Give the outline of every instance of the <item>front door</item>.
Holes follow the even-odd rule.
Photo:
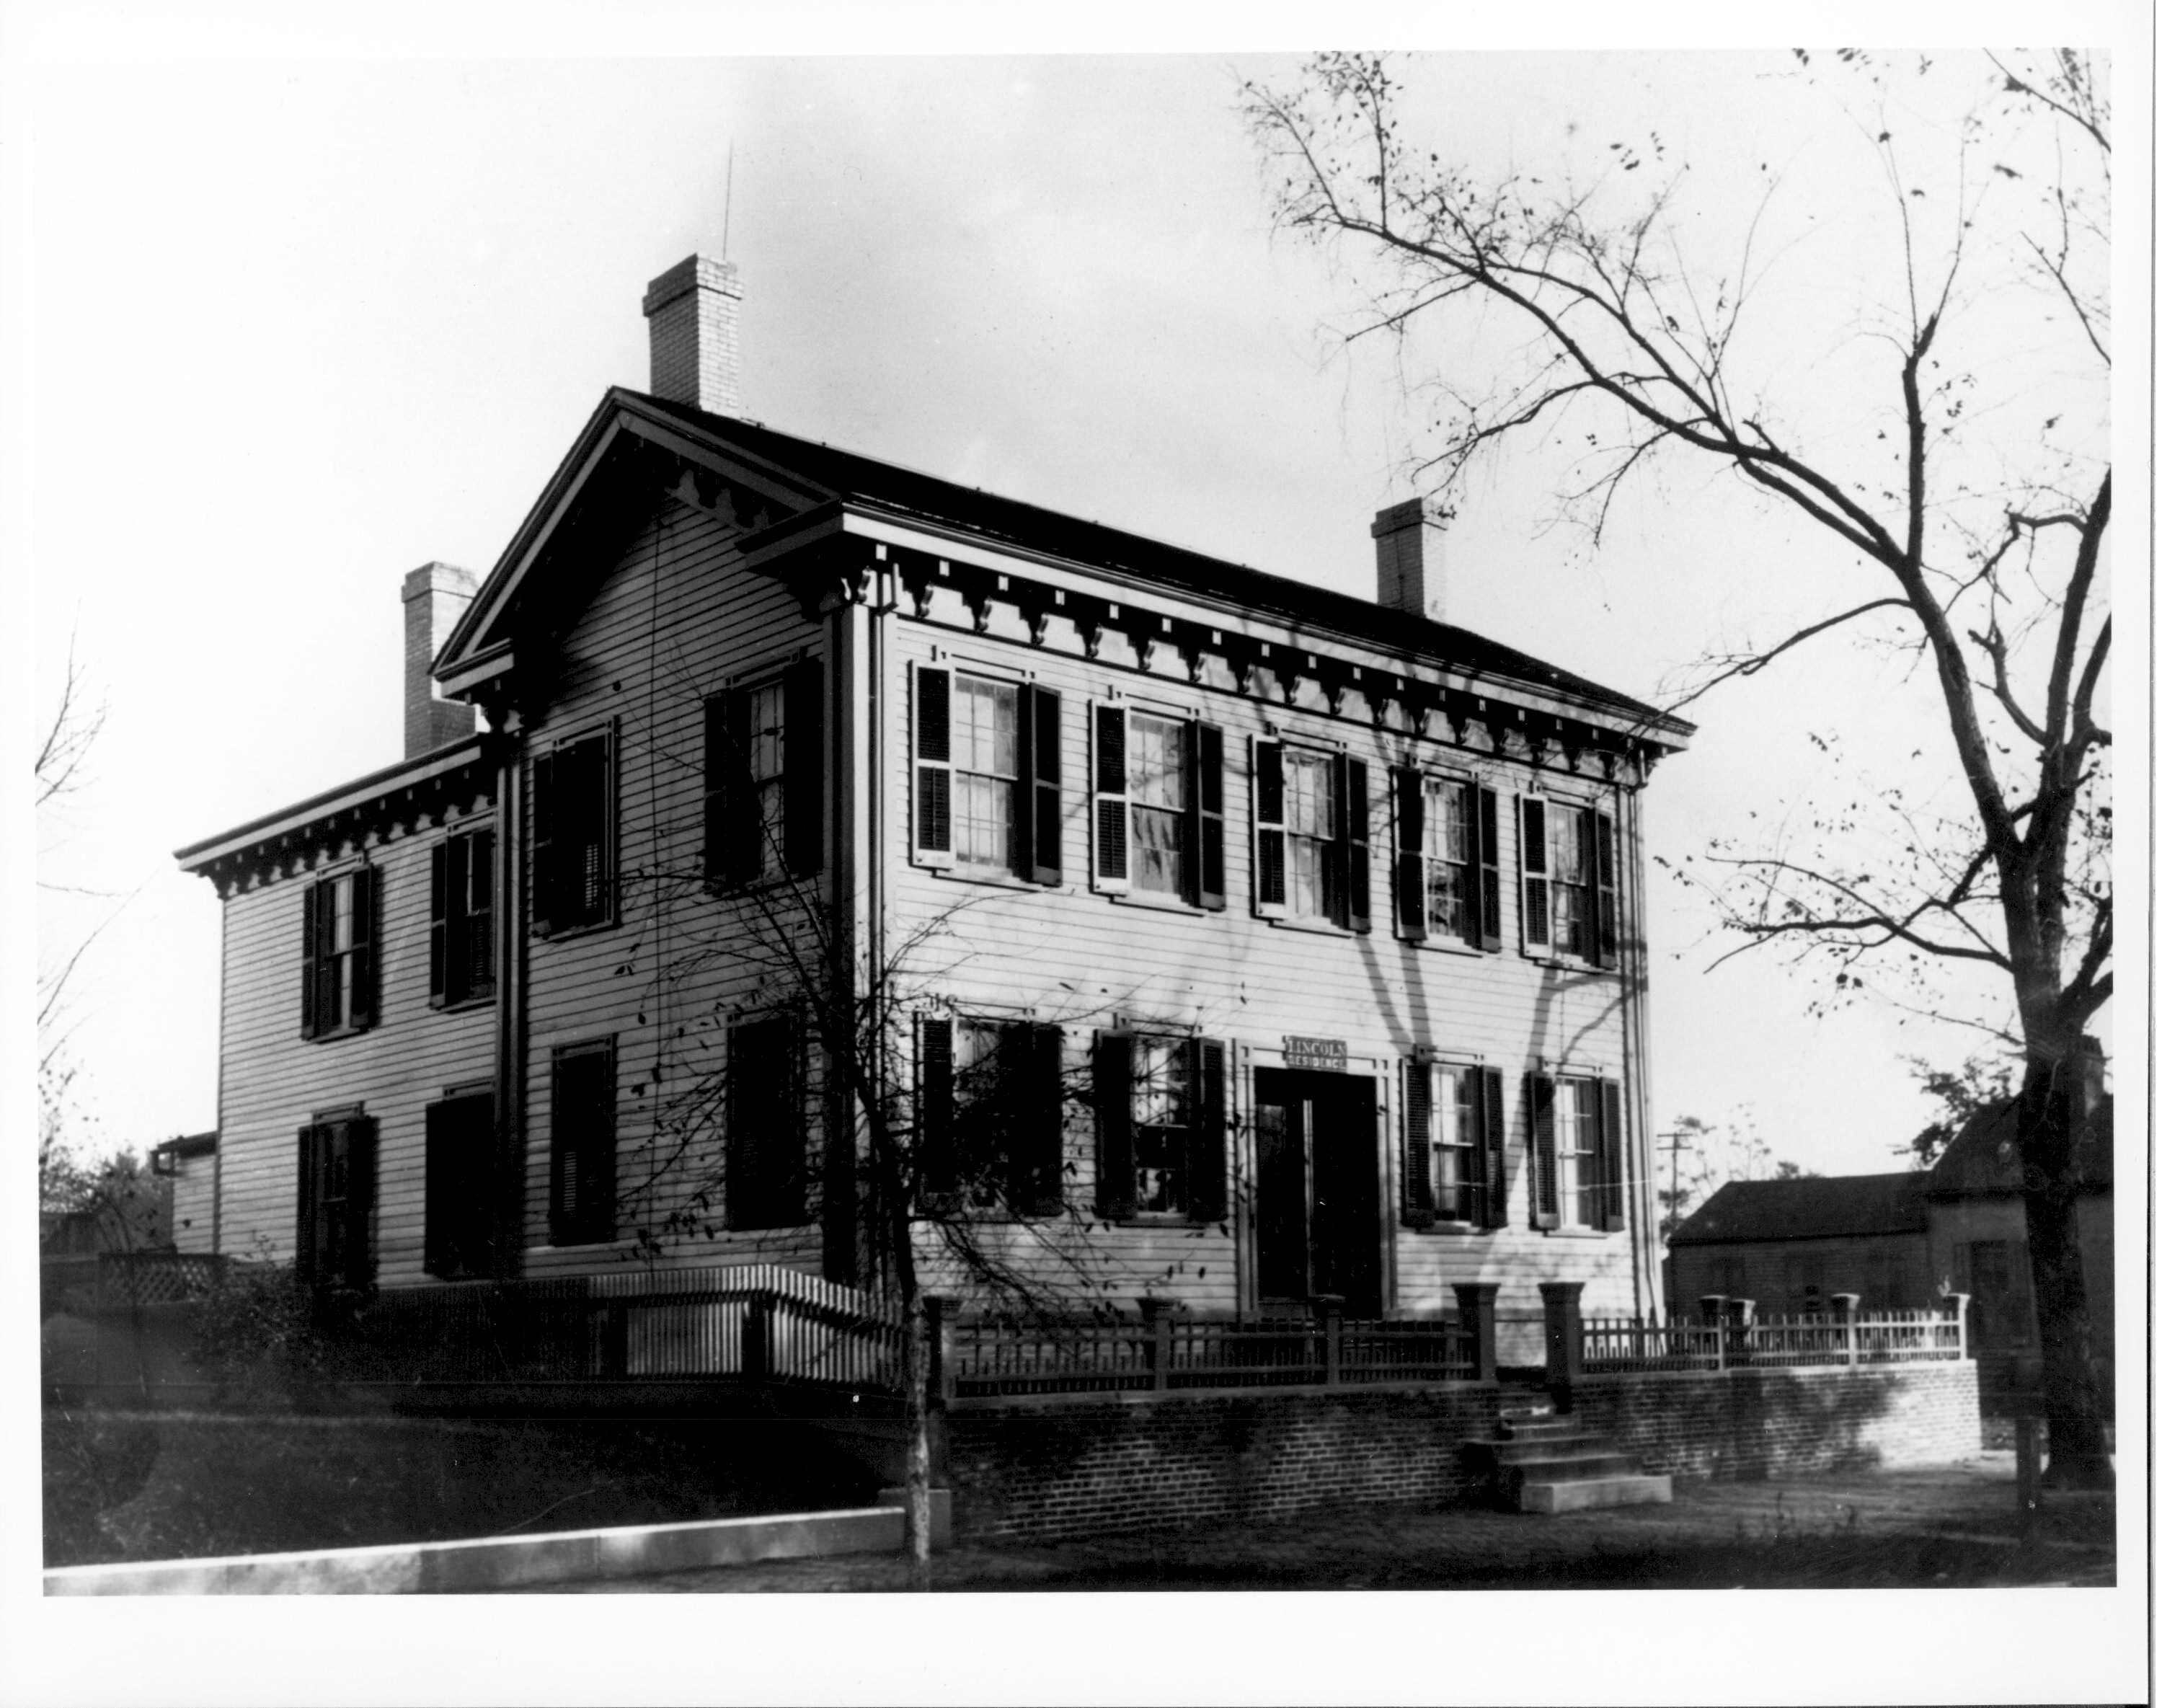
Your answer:
[[[1263,1307],[1307,1303],[1316,1295],[1339,1294],[1350,1316],[1378,1316],[1381,1308],[1381,1194],[1374,1083],[1370,1078],[1319,1072],[1260,1069],[1255,1074],[1256,1154],[1256,1266],[1258,1288]]]

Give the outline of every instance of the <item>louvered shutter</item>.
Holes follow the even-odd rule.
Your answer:
[[[920,666],[915,669],[915,852],[919,863],[935,865],[952,864],[953,856],[950,721],[951,671]]]
[[[371,1118],[356,1117],[343,1123],[345,1189],[342,1234],[341,1279],[348,1287],[366,1287],[373,1279],[371,1229],[376,1174],[376,1124]]]
[[[722,855],[720,870],[725,885],[734,888],[755,881],[764,869],[764,833],[756,789],[751,776],[753,695],[746,689],[732,689],[720,697],[722,713],[720,780]]]
[[[312,883],[301,891],[303,922],[302,980],[303,1013],[301,1031],[303,1037],[316,1037],[324,1029],[321,1007],[320,963],[321,934],[320,927],[321,899],[326,892],[326,885]]]
[[[1256,914],[1277,918],[1287,915],[1286,848],[1282,744],[1256,739],[1252,744],[1253,807],[1255,826],[1254,903]]]
[[[1527,1075],[1527,1097],[1533,1120],[1531,1214],[1531,1226],[1548,1230],[1559,1225],[1559,1194],[1555,1150],[1555,1081],[1545,1075]]]
[[[462,1273],[458,1236],[462,1194],[462,1130],[457,1119],[459,1104],[446,1102],[428,1105],[424,1115],[424,1211],[423,1267],[428,1274],[451,1279]]]
[[[379,874],[374,867],[362,865],[350,876],[352,931],[350,1011],[346,1018],[350,1026],[358,1029],[374,1025],[378,1014]]]
[[[467,905],[462,930],[465,985],[464,995],[470,996],[491,994],[495,984],[494,917],[495,838],[493,829],[480,829],[465,839],[467,853]]]
[[[1551,948],[1549,892],[1548,873],[1545,802],[1536,797],[1519,797],[1518,827],[1521,876],[1521,910],[1523,951]]]
[[[1220,1042],[1197,1038],[1191,1042],[1193,1083],[1195,1093],[1194,1123],[1189,1132],[1189,1216],[1198,1223],[1220,1223],[1226,1217],[1226,1143],[1225,1048]]]
[[[709,889],[719,889],[730,882],[731,859],[728,841],[731,802],[729,749],[728,694],[711,695],[703,701],[703,751],[702,760],[703,811],[702,857],[706,883]]]
[[[953,1021],[922,1014],[917,1017],[917,1086],[916,1179],[918,1204],[927,1209],[934,1207],[933,1201],[950,1195],[957,1189],[957,1160],[953,1153],[954,1130]]]
[[[1599,1151],[1601,1177],[1603,1225],[1606,1232],[1626,1230],[1626,1159],[1627,1152],[1620,1081],[1602,1079],[1599,1083]]]
[[[1094,709],[1094,888],[1107,893],[1122,893],[1130,890],[1130,832],[1127,791],[1127,715],[1124,707],[1099,704]]]
[[[1022,799],[1017,803],[1016,824],[1026,833],[1026,852],[1021,863],[1021,875],[1041,885],[1056,885],[1063,881],[1062,701],[1057,691],[1031,686],[1021,691],[1024,722]]]
[[[1506,1096],[1504,1076],[1498,1068],[1479,1069],[1480,1215],[1476,1218],[1483,1227],[1496,1228],[1506,1225],[1507,1213],[1507,1183],[1506,1168]]]
[[[324,1127],[311,1124],[299,1130],[297,1152],[296,1212],[294,1269],[297,1278],[311,1282],[318,1277],[321,1258],[321,1235],[318,1223],[321,1170],[326,1147]]]
[[[1199,802],[1198,904],[1205,909],[1221,911],[1226,906],[1224,782],[1224,732],[1219,726],[1201,722],[1196,725],[1196,765],[1193,782]]]
[[[1092,1064],[1092,1097],[1095,1106],[1097,1134],[1097,1214],[1107,1220],[1121,1220],[1133,1214],[1134,1190],[1131,1122],[1131,1039],[1126,1036],[1105,1034],[1096,1038]]]
[[[1345,876],[1344,924],[1361,933],[1371,929],[1371,807],[1368,765],[1365,760],[1339,755],[1337,761],[1340,791],[1342,860]]]
[[[1614,818],[1603,813],[1595,815],[1596,838],[1596,865],[1593,875],[1597,888],[1596,916],[1596,958],[1600,966],[1611,968],[1618,966],[1618,891],[1616,837],[1616,828]]]
[[[1423,850],[1423,787],[1420,773],[1410,767],[1392,767],[1391,773],[1394,802],[1396,911],[1399,933],[1408,939],[1423,940],[1427,935],[1426,878]]]
[[[452,947],[450,940],[451,858],[453,839],[437,842],[430,851],[429,990],[431,1005],[441,1005],[448,1001],[448,979]]]
[[[555,836],[556,811],[556,755],[551,752],[535,755],[532,762],[531,838],[531,906],[533,929],[544,934],[552,931],[561,911],[558,898],[561,888]]]
[[[1065,1095],[1062,1028],[1055,1024],[1017,1026],[1010,1036],[1027,1047],[1023,1068],[1026,1077],[1020,1089],[1021,1124],[1010,1199],[1018,1214],[1046,1217],[1058,1214],[1063,1206],[1063,1143]]]
[[[1431,1144],[1434,1119],[1433,1069],[1428,1063],[1414,1061],[1404,1064],[1403,1220],[1406,1225],[1418,1230],[1432,1226],[1436,1219],[1431,1175]]]
[[[1501,870],[1498,797],[1495,791],[1482,787],[1475,790],[1479,878],[1477,932],[1480,948],[1490,953],[1501,948],[1502,888]]]
[[[1578,868],[1582,880],[1571,926],[1570,942],[1559,947],[1595,964],[1598,959],[1598,927],[1596,908],[1598,860],[1597,816],[1588,809],[1575,812],[1579,858]]]
[[[783,838],[786,868],[791,875],[805,875],[822,871],[824,864],[824,810],[825,778],[823,667],[818,660],[806,660],[788,667],[783,681]]]

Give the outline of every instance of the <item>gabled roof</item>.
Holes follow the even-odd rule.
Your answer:
[[[1920,1232],[1926,1225],[1922,1195],[1928,1177],[1918,1171],[1891,1173],[1727,1183],[1682,1224],[1668,1242],[1673,1246]]]
[[[535,567],[574,509],[614,488],[605,467],[634,440],[700,452],[751,478],[776,509],[795,514],[825,504],[868,507],[1000,546],[1119,574],[1146,586],[1344,635],[1396,652],[1418,655],[1478,676],[1545,690],[1637,722],[1651,740],[1678,746],[1695,730],[1686,721],[1470,631],[1136,535],[682,403],[613,387],[437,657],[436,675],[447,685],[469,687],[485,678],[492,654],[508,645]]]
[[[1928,1195],[1935,1198],[2013,1194],[2021,1190],[2018,1157],[2016,1102],[2008,1099],[1976,1112],[1949,1143],[1928,1176]],[[2092,1145],[2079,1159],[2083,1185],[2102,1190],[2113,1186],[2113,1097],[2105,1096],[2096,1115]]]

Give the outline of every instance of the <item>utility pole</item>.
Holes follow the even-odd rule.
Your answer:
[[[1679,1184],[1679,1164],[1687,1130],[1679,1127],[1666,1132],[1655,1133],[1655,1139],[1669,1141],[1670,1171],[1669,1214],[1679,1218],[1681,1204]],[[1673,1257],[1668,1246],[1662,1263],[1663,1293],[1671,1293],[1674,1287]],[[1679,1301],[1669,1296],[1667,1304],[1670,1318],[1679,1311]],[[1663,1229],[1662,1246],[1668,1246]]]

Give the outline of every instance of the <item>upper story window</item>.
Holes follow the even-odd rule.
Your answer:
[[[1404,1220],[1416,1228],[1441,1221],[1490,1229],[1506,1222],[1505,1127],[1502,1078],[1498,1070],[1469,1066],[1414,1063],[1406,1064]]]
[[[1218,726],[1116,704],[1099,704],[1094,709],[1094,887],[1106,894],[1149,892],[1213,910],[1224,906],[1223,795],[1223,739]]]
[[[612,731],[605,729],[563,743],[535,758],[533,770],[534,924],[542,932],[558,932],[613,922],[615,917],[615,787]]]
[[[1255,742],[1256,911],[1266,917],[1321,921],[1364,932],[1370,926],[1370,878],[1368,766],[1362,760],[1269,741]]]
[[[1497,799],[1494,792],[1465,781],[1428,775],[1408,766],[1392,770],[1392,790],[1395,809],[1397,931],[1411,939],[1444,938],[1491,950],[1499,947],[1501,902]]]
[[[794,663],[771,680],[732,689],[707,700],[705,736],[705,860],[711,882],[727,888],[817,872],[824,866],[824,672],[817,660]]]
[[[1009,873],[1045,885],[1062,881],[1061,699],[1057,692],[1035,686],[922,665],[914,671],[914,854],[918,864],[989,873]]]
[[[371,1026],[377,1018],[376,926],[378,886],[375,869],[364,866],[311,883],[304,893],[303,1000],[302,1033],[305,1037],[321,1037]]]
[[[1109,1219],[1158,1216],[1216,1223],[1225,1215],[1225,1047],[1219,1042],[1189,1037],[1106,1033],[1099,1036],[1094,1050],[1092,1091],[1098,1121],[1098,1212]]]
[[[1615,1231],[1626,1228],[1626,1146],[1620,1082],[1601,1078],[1555,1077],[1528,1075],[1527,1095],[1533,1126],[1533,1225],[1548,1230],[1557,1227]]]
[[[1052,1025],[925,1015],[917,1021],[917,1173],[922,1195],[932,1200],[959,1199],[971,1207],[1026,1216],[1056,1214],[1063,1206],[1064,1086],[1062,1030]]]
[[[1608,968],[1618,964],[1618,907],[1615,826],[1612,817],[1591,809],[1526,795],[1519,800],[1519,837],[1524,952],[1543,952]]]
[[[450,835],[435,845],[431,854],[430,995],[431,1005],[446,1007],[493,996],[494,988],[494,833],[490,828]]]

